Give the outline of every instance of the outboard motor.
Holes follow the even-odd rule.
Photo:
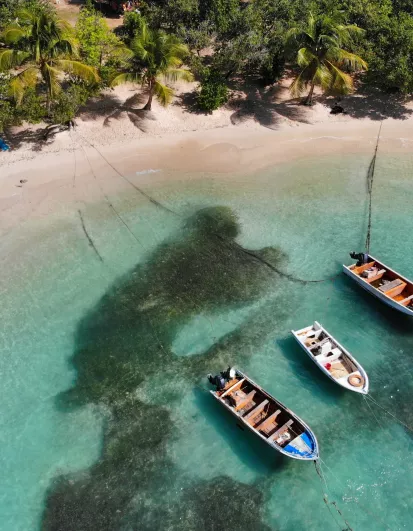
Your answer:
[[[367,253],[357,253],[353,251],[353,252],[350,253],[350,257],[357,260],[356,266],[358,267],[368,262],[369,257]]]
[[[219,375],[213,376],[212,374],[208,374],[208,379],[210,383],[216,387],[218,391],[223,389],[228,381],[229,381],[235,378],[236,374],[236,372],[234,368],[228,367],[229,368],[225,371],[221,371]]]
[[[211,384],[215,386],[217,391],[222,390],[225,386],[225,379],[221,374],[214,376],[212,374],[208,374],[208,379]]]

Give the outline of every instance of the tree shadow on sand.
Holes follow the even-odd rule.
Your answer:
[[[100,459],[87,471],[60,477],[51,485],[47,497],[42,529],[64,531],[133,529],[140,530],[169,529],[217,529],[216,517],[227,528],[269,530],[260,518],[265,499],[262,485],[247,485],[225,476],[208,481],[189,481],[191,485],[177,486],[178,473],[167,454],[168,443],[178,431],[169,411],[172,403],[178,404],[184,387],[191,389],[211,369],[218,370],[230,362],[242,362],[263,342],[262,335],[250,330],[256,325],[268,333],[277,318],[282,319],[284,315],[273,308],[267,321],[257,314],[222,338],[202,354],[180,357],[173,353],[172,344],[177,335],[190,320],[203,312],[209,313],[247,306],[260,299],[274,280],[274,274],[246,253],[234,242],[240,227],[230,208],[213,207],[201,210],[187,220],[180,236],[160,245],[143,265],[138,265],[113,285],[97,304],[80,322],[75,337],[76,347],[71,363],[76,372],[74,386],[57,397],[57,407],[63,411],[92,403],[105,406],[108,412]],[[149,380],[157,389],[157,405],[144,403],[136,397],[135,389]],[[281,266],[286,257],[277,248],[265,248],[257,254]],[[201,411],[206,407],[203,400],[195,400]]]
[[[146,103],[146,97],[144,93],[136,93],[135,90],[132,96],[123,101],[113,93],[105,94],[101,97],[90,100],[80,111],[81,117],[87,120],[96,120],[100,118],[104,118],[103,126],[110,127],[112,122],[121,119],[125,114],[133,125],[143,132],[147,132],[145,125],[146,121],[152,121],[156,120],[155,115],[150,111],[143,110],[141,107]]]
[[[355,94],[343,97],[339,99],[339,103],[344,109],[347,115],[356,118],[368,118],[375,121],[380,121],[387,118],[391,118],[399,120],[406,120],[412,115],[413,110],[406,106],[406,97],[399,94],[387,94],[379,90],[361,86]]]
[[[26,129],[14,132],[12,128],[7,129],[4,135],[3,135],[7,142],[14,151],[20,148],[25,144],[29,145],[32,152],[40,152],[47,146],[53,143],[54,137],[53,133],[48,135],[48,127],[41,127],[43,128],[31,129]]]
[[[277,129],[285,119],[302,123],[310,123],[310,118],[307,109],[300,105],[296,99],[290,99],[286,100],[280,98],[281,93],[287,89],[280,85],[276,85],[269,87],[264,87],[256,83],[249,83],[241,85],[235,83],[231,88],[234,90],[242,90],[247,96],[239,98],[235,98],[229,103],[230,107],[234,108],[234,112],[231,116],[231,122],[235,125],[239,125],[247,120],[252,119],[264,127],[271,129]]]

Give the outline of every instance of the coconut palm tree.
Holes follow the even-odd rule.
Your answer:
[[[310,87],[305,103],[311,106],[315,85],[320,85],[324,91],[329,91],[343,94],[347,94],[353,91],[353,81],[349,73],[367,69],[367,64],[361,57],[343,48],[350,46],[353,37],[365,33],[362,29],[353,25],[343,25],[338,20],[326,15],[310,15],[305,28],[291,28],[287,35],[287,46],[296,50],[296,61],[301,70],[291,85],[290,90],[294,97],[301,95],[305,88]]]
[[[37,12],[26,10],[20,10],[17,21],[6,27],[0,35],[0,40],[5,44],[5,48],[0,48],[0,70],[16,69],[10,84],[13,96],[19,105],[27,88],[33,88],[39,84],[44,84],[46,88],[46,98],[48,112],[52,102],[61,90],[61,83],[65,74],[73,75],[87,82],[96,82],[99,78],[95,69],[76,60],[78,47],[72,28],[64,21],[58,20],[54,14],[46,11]]]
[[[176,36],[167,34],[160,30],[151,30],[144,22],[130,45],[131,55],[125,66],[125,72],[118,75],[112,80],[112,86],[130,82],[134,83],[138,82],[148,90],[149,98],[143,110],[151,110],[153,96],[155,95],[163,106],[168,106],[173,96],[173,89],[164,83],[168,81],[175,81],[179,79],[189,82],[193,80],[193,75],[188,70],[180,68],[184,59],[189,53],[188,47],[179,40]],[[164,80],[163,84],[160,79]]]

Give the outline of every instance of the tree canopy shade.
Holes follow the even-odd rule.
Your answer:
[[[100,13],[94,9],[83,8],[80,12],[76,27],[76,33],[80,46],[80,55],[85,63],[97,67],[102,66],[108,59],[115,58],[121,58],[125,49],[123,42],[110,30],[106,21]],[[138,16],[134,13],[130,14]]]
[[[184,59],[189,55],[189,48],[176,37],[159,30],[150,30],[144,22],[130,45],[131,56],[126,65],[125,72],[116,76],[112,82],[113,86],[127,82],[140,83],[148,89],[149,97],[144,109],[151,110],[153,95],[157,97],[161,104],[165,106],[169,104],[173,95],[173,89],[160,81],[161,78],[165,82],[178,80],[191,81],[194,77],[188,70],[180,68]]]
[[[47,108],[50,109],[51,103],[60,91],[63,74],[69,74],[77,77],[87,82],[98,82],[98,76],[94,68],[74,59],[77,55],[78,44],[70,27],[66,22],[59,20],[52,14],[45,12],[34,12],[22,9],[18,14],[18,22],[12,23],[3,30],[0,39],[6,44],[6,48],[0,48],[0,70],[8,70],[17,66],[23,66],[13,77],[10,83],[12,94],[18,103],[21,101],[26,90],[34,87],[39,83],[43,83],[46,88]]]
[[[287,45],[296,50],[296,61],[301,70],[289,88],[294,96],[299,96],[310,84],[310,89],[305,103],[311,105],[315,85],[320,85],[324,91],[330,91],[342,94],[350,93],[353,89],[353,81],[348,72],[352,72],[367,69],[367,63],[359,56],[342,47],[351,45],[353,36],[362,35],[364,31],[355,25],[344,25],[334,18],[326,15],[315,16],[310,14],[307,23],[304,27],[291,28],[287,34]]]

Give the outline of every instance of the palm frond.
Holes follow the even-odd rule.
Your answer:
[[[297,62],[300,67],[305,67],[310,65],[313,61],[317,61],[318,60],[316,56],[310,49],[303,47],[297,53]]]
[[[331,86],[333,80],[333,76],[331,72],[327,66],[321,63],[316,69],[314,74],[313,79],[314,84],[321,86],[323,90],[328,90]]]
[[[30,55],[29,53],[17,50],[9,49],[0,49],[0,71],[5,71],[9,70],[14,67],[22,64]]]
[[[9,85],[10,94],[15,100],[18,106],[20,105],[24,95],[26,89],[35,87],[38,81],[38,76],[39,70],[35,67],[31,66],[14,76]]]
[[[162,106],[166,107],[171,101],[174,93],[173,91],[174,90],[169,87],[160,83],[159,81],[155,81],[154,90],[154,92],[160,102]]]
[[[11,24],[2,31],[0,38],[6,45],[11,45],[15,44],[27,35],[23,28],[16,24]]]
[[[332,48],[326,55],[326,59],[332,62],[338,63],[344,65],[352,71],[368,70],[368,63],[359,56],[353,53],[347,51],[341,48]]]
[[[139,74],[135,72],[129,72],[125,73],[122,73],[115,76],[112,80],[110,84],[113,87],[123,84],[130,83],[142,83],[142,76]]]
[[[310,78],[310,71],[308,68],[304,68],[291,84],[289,88],[290,92],[293,97],[298,97],[302,94],[306,87]]]
[[[165,80],[175,82],[179,80],[185,81],[186,82],[190,82],[194,80],[194,76],[189,70],[183,69],[172,69],[174,68],[167,70],[164,74],[164,76]]]
[[[353,90],[353,81],[350,75],[344,72],[334,65],[333,63],[326,61],[331,73],[331,84],[329,88],[333,91],[342,94],[350,94]]]
[[[133,51],[128,48],[122,44],[121,45],[115,46],[111,51],[111,56],[112,56],[123,63],[128,63],[133,57],[134,56]]]
[[[350,45],[354,38],[358,38],[363,36],[365,34],[365,30],[361,28],[356,25],[340,25],[342,24],[336,26],[336,31],[340,41],[341,45]]]
[[[54,64],[58,70],[60,70],[68,74],[71,74],[76,76],[88,83],[98,82],[99,78],[98,74],[95,68],[91,66],[82,63],[78,61],[62,59],[54,61]]]
[[[56,68],[46,63],[45,63],[41,71],[42,76],[45,83],[47,87],[48,95],[49,93],[50,98],[54,98],[61,90],[61,85],[59,81],[60,73],[59,69]]]

